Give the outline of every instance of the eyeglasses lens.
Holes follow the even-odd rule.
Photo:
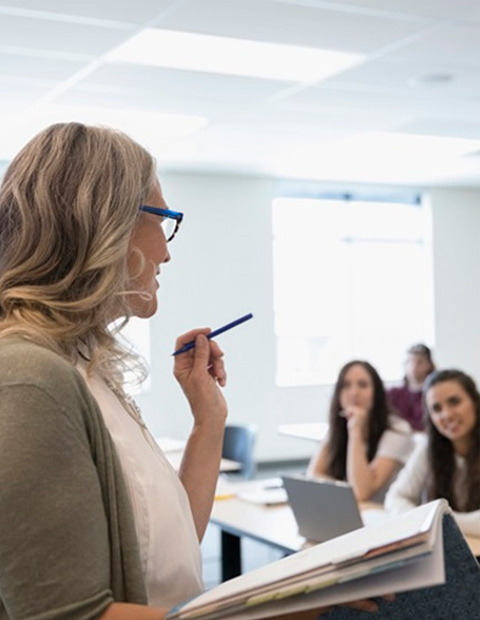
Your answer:
[[[162,227],[164,231],[167,241],[171,239],[174,235],[177,224],[176,220],[169,218],[164,218],[162,222]]]

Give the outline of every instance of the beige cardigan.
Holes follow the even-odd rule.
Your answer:
[[[97,618],[113,601],[146,604],[146,598],[132,514],[119,463],[99,409],[78,371],[67,361],[55,353],[23,339],[0,339],[0,620],[21,618],[31,620],[89,620]]]

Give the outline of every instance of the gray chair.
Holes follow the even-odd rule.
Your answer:
[[[238,476],[246,479],[250,479],[254,477],[256,473],[256,463],[254,457],[254,448],[256,436],[256,427],[252,425],[228,425],[225,427],[222,457],[224,458],[236,461],[241,464],[241,469],[237,472]]]

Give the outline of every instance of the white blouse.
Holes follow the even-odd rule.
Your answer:
[[[197,595],[203,590],[201,551],[187,494],[176,473],[147,429],[142,427],[127,411],[119,399],[99,376],[87,377],[85,366],[80,363],[78,367],[100,408],[120,461],[132,505],[149,605],[169,608]]]
[[[369,499],[373,502],[383,503],[388,487],[392,484],[402,467],[405,463],[412,452],[414,447],[414,443],[411,426],[407,421],[391,413],[388,419],[389,427],[384,432],[380,438],[374,458],[383,457],[391,459],[398,463],[389,479],[385,481],[384,485]]]
[[[428,460],[428,450],[426,441],[418,445],[411,457],[388,492],[385,499],[385,509],[392,514],[398,514],[421,504],[426,501],[426,492],[431,476],[431,472]],[[462,532],[466,535],[480,536],[480,506],[479,509],[469,512],[453,512],[454,516]],[[462,488],[462,483],[467,475],[466,459],[459,455],[455,455],[456,467],[456,476],[454,489]]]

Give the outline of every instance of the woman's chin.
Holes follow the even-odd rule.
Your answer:
[[[146,319],[150,318],[155,315],[158,305],[156,294],[152,293],[150,299],[146,299],[141,297],[131,300],[130,306],[130,310],[132,315],[138,318]]]

